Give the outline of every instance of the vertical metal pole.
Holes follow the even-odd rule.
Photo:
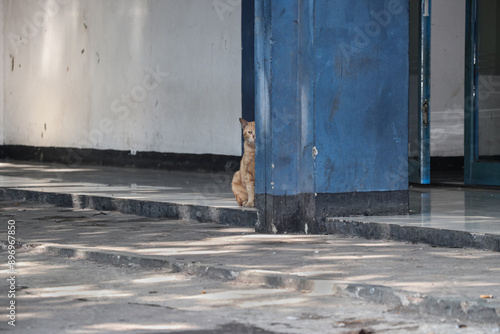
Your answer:
[[[421,19],[421,72],[420,117],[420,162],[421,178],[420,182],[423,184],[430,184],[431,175],[430,170],[430,129],[431,125],[430,118],[431,111],[430,82],[431,75],[430,70],[431,22],[431,0],[422,0]]]
[[[465,90],[464,111],[464,184],[472,184],[472,165],[475,159],[476,144],[477,142],[475,137],[476,133],[476,126],[475,113],[476,105],[475,92],[476,72],[475,68],[477,31],[476,22],[476,14],[477,4],[476,0],[466,0],[466,19],[465,26],[466,30],[465,35],[465,81],[464,90]]]

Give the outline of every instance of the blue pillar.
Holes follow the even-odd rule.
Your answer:
[[[402,214],[408,211],[408,44],[408,2],[396,0],[362,0],[354,2],[347,0],[255,0],[255,52],[257,145],[256,164],[256,204],[259,211],[258,231],[275,233],[296,232],[322,233],[326,230],[324,218],[330,216],[368,214]]]

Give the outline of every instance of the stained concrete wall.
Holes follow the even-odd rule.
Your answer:
[[[13,145],[42,146],[184,153],[204,153],[237,155],[241,154],[239,118],[241,114],[241,5],[238,1],[172,0],[103,0],[97,1],[41,0],[3,0],[4,80],[5,105],[4,118],[4,144]]]
[[[464,93],[465,29],[465,0],[432,0],[431,29],[431,105],[430,109],[431,133],[431,156],[464,156]]]

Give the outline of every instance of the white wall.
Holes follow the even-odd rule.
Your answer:
[[[465,0],[433,0],[431,16],[431,102],[430,106],[431,134],[431,156],[464,156],[464,65],[465,43]]]
[[[2,36],[0,39],[0,145],[4,144],[4,93],[3,86],[4,88],[3,79],[3,70],[4,66],[3,61],[4,50],[3,43],[4,45],[3,39],[3,0],[0,0],[0,36]]]
[[[81,0],[77,1],[61,0],[4,0],[4,20],[5,120],[4,131],[6,144],[186,153],[241,154],[239,118],[241,114],[241,6],[230,2],[223,12],[214,10],[212,0]]]

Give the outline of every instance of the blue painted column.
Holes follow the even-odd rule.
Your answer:
[[[366,0],[353,2],[348,0],[255,0],[255,52],[257,145],[256,164],[256,204],[260,214],[256,231],[276,233],[294,232],[319,233],[326,231],[324,217],[341,215],[407,213],[408,209],[408,8],[408,1],[388,0]]]
[[[255,61],[256,75],[256,121],[257,129],[256,180],[256,204],[259,210],[259,222],[256,230],[277,233],[303,231],[306,223],[314,218],[314,174],[313,143],[314,132],[313,103],[313,70],[314,66],[313,51],[313,18],[314,1],[283,1],[256,1]]]

